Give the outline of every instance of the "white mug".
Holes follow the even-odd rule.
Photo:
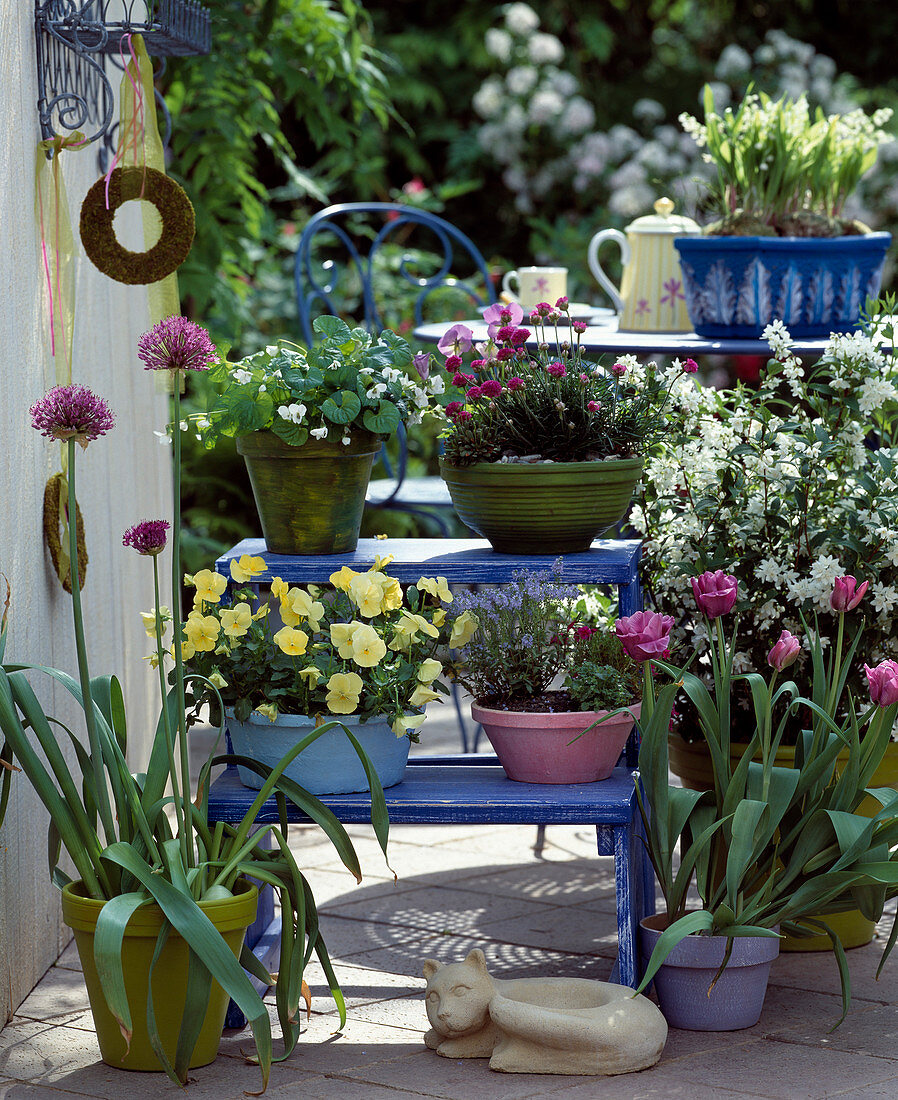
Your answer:
[[[540,267],[532,266],[506,272],[502,282],[502,292],[519,303],[526,313],[530,312],[536,305],[543,302],[553,305],[558,298],[566,296],[568,269],[563,267]],[[517,291],[512,289],[512,281],[517,282]]]

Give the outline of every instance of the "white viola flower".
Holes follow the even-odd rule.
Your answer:
[[[505,24],[509,31],[521,35],[526,35],[535,30],[539,25],[539,17],[532,7],[522,2],[513,2],[505,11]]]
[[[425,390],[419,387],[415,387],[413,397],[415,405],[420,409],[426,408],[429,402],[429,397]]]
[[[261,384],[259,388],[258,392],[261,393],[267,392],[267,388],[265,384]]]
[[[340,368],[341,364],[339,360],[333,360],[328,367],[329,370],[336,370]]]
[[[384,393],[385,393],[388,387],[385,383],[376,383],[367,390],[367,395],[371,397],[379,397]]]
[[[316,429],[311,429],[310,435],[319,440],[323,440],[327,438],[328,434],[328,427],[324,425]]]
[[[272,357],[276,356],[280,353],[280,349],[276,346],[266,346],[264,350],[266,354]]]
[[[231,376],[237,384],[246,384],[252,381],[252,376],[251,372],[241,368],[236,368],[231,371]]]
[[[349,434],[345,434],[341,439],[342,445],[347,446],[351,444],[351,438]]]
[[[389,383],[393,383],[405,380],[403,372],[396,368],[390,367],[385,367],[382,372],[383,376]]]
[[[368,377],[372,376],[374,373],[374,369],[370,367],[361,367],[358,369],[358,373],[363,376]]]
[[[428,388],[433,395],[445,393],[445,381],[440,375],[433,375],[428,381]]]
[[[528,41],[528,52],[530,60],[535,64],[558,64],[564,59],[564,48],[559,39],[553,35],[545,33],[535,33]]]
[[[293,404],[278,407],[278,415],[283,419],[298,424],[302,423],[307,410],[304,404],[293,403]]]

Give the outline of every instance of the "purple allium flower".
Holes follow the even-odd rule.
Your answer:
[[[123,536],[123,545],[135,549],[139,554],[155,556],[161,553],[166,544],[167,537],[166,533],[170,526],[169,522],[165,520],[144,520],[128,529]]]
[[[84,448],[92,441],[110,431],[114,425],[114,417],[106,401],[87,388],[78,384],[56,386],[30,408],[30,413],[33,427],[48,438],[63,441],[73,439]]]
[[[503,386],[498,380],[492,379],[487,379],[480,385],[480,391],[483,396],[490,397],[497,397],[501,395],[503,391]]]
[[[138,356],[145,365],[145,369],[174,371],[185,370],[206,370],[218,361],[218,354],[205,329],[181,316],[172,316],[162,320],[141,336],[138,342]]]
[[[507,387],[510,392],[524,388],[526,385],[525,379],[518,376],[512,376],[507,381]]]
[[[564,363],[560,361],[556,361],[549,364],[547,368],[547,371],[550,376],[557,378],[564,378],[567,372]]]

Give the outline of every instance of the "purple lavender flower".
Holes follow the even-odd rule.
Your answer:
[[[56,386],[30,408],[30,413],[33,427],[48,438],[58,440],[73,439],[86,449],[88,443],[107,433],[114,425],[114,417],[106,401],[86,387],[76,384]]]
[[[218,361],[217,351],[204,328],[180,316],[173,316],[162,320],[141,336],[138,342],[138,355],[148,370],[205,370]]]
[[[165,520],[145,520],[127,529],[123,536],[123,545],[134,548],[139,554],[154,556],[160,554],[166,545],[167,537],[166,533],[170,526],[169,522]]]

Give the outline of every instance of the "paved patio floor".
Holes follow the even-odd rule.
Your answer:
[[[734,1033],[699,1033],[671,1030],[662,1060],[653,1069],[618,1077],[574,1077],[493,1073],[485,1060],[442,1059],[422,1045],[426,1023],[421,972],[423,960],[458,961],[474,946],[482,948],[495,977],[560,974],[608,979],[617,950],[612,860],[594,857],[594,832],[575,826],[549,827],[543,852],[534,853],[534,826],[404,826],[391,829],[391,864],[399,878],[395,883],[368,828],[351,828],[366,876],[358,888],[314,829],[297,830],[293,845],[323,912],[322,925],[348,1005],[348,1022],[342,1030],[317,963],[306,972],[313,996],[313,1013],[291,1058],[273,1067],[267,1096],[330,1100],[397,1100],[416,1097],[499,1100],[557,1096],[561,1100],[719,1100],[723,1098],[898,1100],[898,957],[887,964],[880,982],[874,978],[888,922],[871,945],[849,952],[853,997],[850,1015],[838,1030],[830,1031],[839,1016],[839,980],[833,957],[823,954],[782,955],[775,961],[762,1019],[754,1028]],[[100,1061],[76,952],[70,945],[0,1034],[0,1099],[85,1096],[109,1100],[175,1097],[179,1091],[164,1076],[112,1070]],[[259,1088],[258,1070],[244,1061],[243,1052],[253,1049],[249,1032],[226,1032],[217,1062],[192,1072],[187,1094],[199,1100],[234,1100]],[[425,752],[456,748],[452,726],[445,720],[426,734]]]

